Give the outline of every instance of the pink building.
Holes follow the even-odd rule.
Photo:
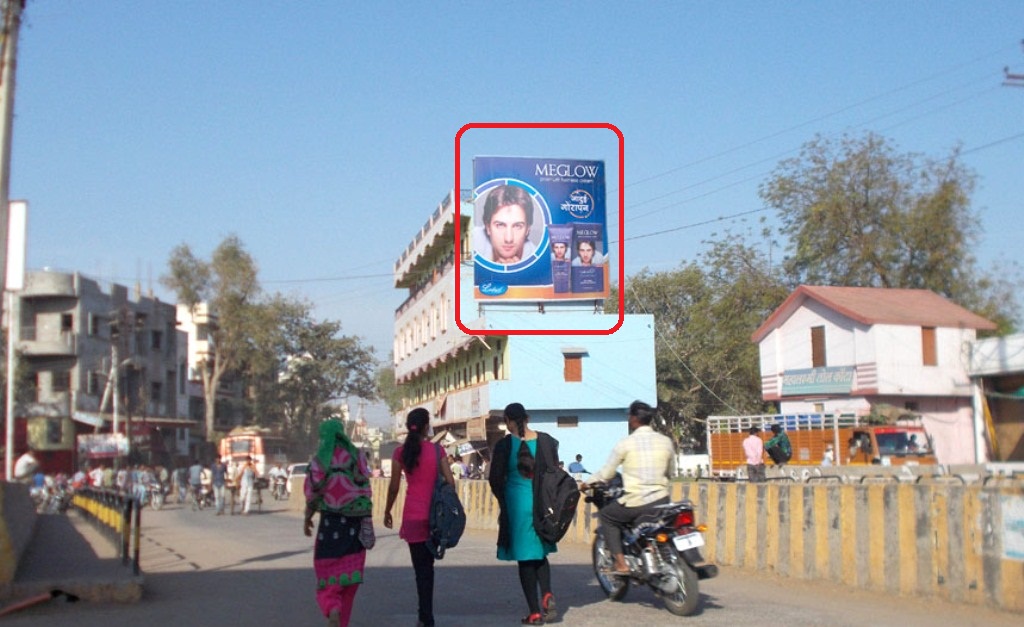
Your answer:
[[[976,459],[975,436],[969,370],[970,349],[978,330],[994,330],[997,325],[928,290],[845,287],[819,287],[802,285],[795,290],[751,336],[759,346],[763,399],[777,403],[781,414],[830,413],[869,414],[873,407],[891,407],[919,417],[931,438],[940,464],[980,463],[988,460]]]

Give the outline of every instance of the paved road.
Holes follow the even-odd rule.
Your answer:
[[[142,567],[145,574],[145,596],[140,603],[127,605],[69,604],[57,599],[0,621],[5,626],[72,624],[78,627],[110,627],[114,625],[319,626],[324,624],[313,599],[312,542],[301,534],[301,517],[269,504],[268,511],[250,516],[215,516],[209,511],[195,513],[172,505],[160,512],[144,511],[143,524]],[[1023,617],[931,600],[903,599],[854,591],[828,584],[754,575],[726,567],[719,578],[702,583],[703,612],[686,619],[670,615],[648,589],[633,589],[621,604],[605,601],[590,571],[588,546],[563,544],[552,559],[556,595],[564,612],[565,626],[673,625],[759,625],[782,623],[793,625],[974,625],[1019,627]],[[480,627],[517,624],[526,612],[514,566],[494,559],[494,534],[469,530],[461,543],[438,566],[436,600],[438,626],[447,627]],[[414,581],[406,547],[393,531],[378,528],[378,546],[368,554],[367,580],[357,596],[353,626],[416,625]]]

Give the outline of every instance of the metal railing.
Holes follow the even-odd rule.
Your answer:
[[[122,564],[131,566],[134,575],[140,574],[139,561],[140,557],[141,507],[137,499],[116,490],[86,487],[76,490],[72,503],[89,520],[96,525],[114,541],[119,548]]]

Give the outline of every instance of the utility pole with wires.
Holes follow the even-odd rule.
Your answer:
[[[1020,87],[1024,87],[1024,74],[1016,73],[1011,73],[1008,65],[1004,69],[1005,80],[1003,83],[1004,86]],[[1022,47],[1024,49],[1024,40],[1021,41]]]

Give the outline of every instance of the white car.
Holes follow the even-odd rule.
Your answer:
[[[296,463],[290,464],[286,467],[288,480],[286,484],[289,495],[292,490],[293,478],[297,477],[303,480],[307,472],[308,463],[304,462],[305,463]]]

